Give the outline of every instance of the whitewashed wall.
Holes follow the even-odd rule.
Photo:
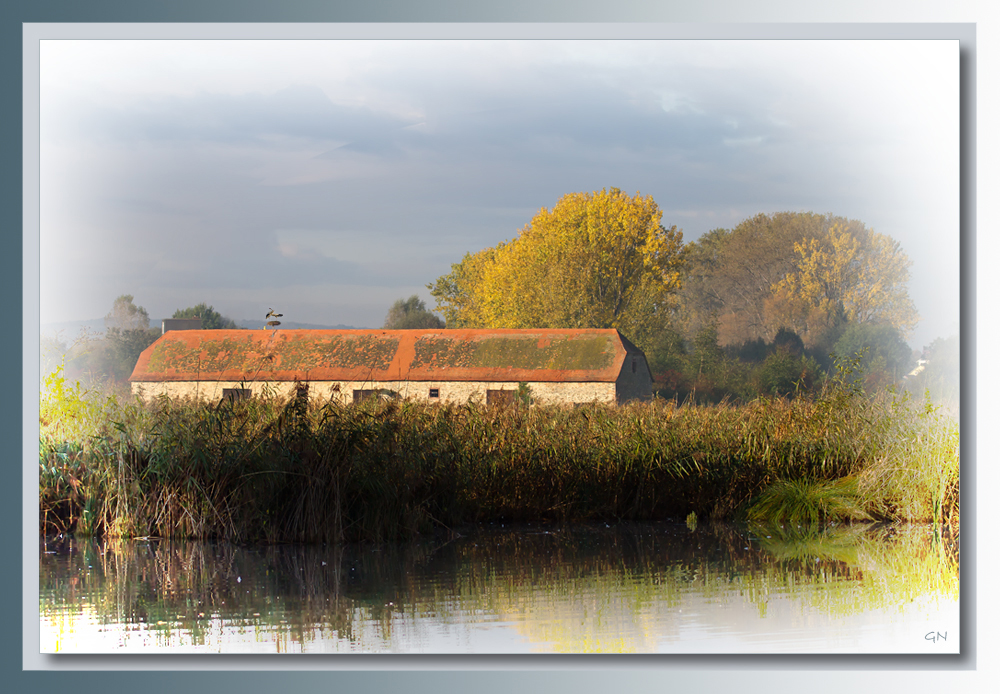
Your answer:
[[[401,397],[431,402],[463,404],[471,401],[485,403],[487,390],[517,390],[519,382],[470,382],[328,381],[312,381],[308,383],[310,399],[336,399],[344,403],[352,403],[354,391],[384,389],[398,393]],[[148,401],[164,394],[173,399],[191,398],[201,400],[216,401],[222,398],[224,388],[249,388],[254,397],[270,394],[287,397],[294,395],[294,382],[149,382],[132,384],[132,392]],[[615,383],[595,382],[584,383],[566,382],[528,382],[532,401],[542,404],[570,404],[596,402],[613,404],[619,397]],[[429,394],[431,388],[439,389],[439,398],[430,398]]]

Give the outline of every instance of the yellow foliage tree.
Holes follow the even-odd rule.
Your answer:
[[[672,295],[680,285],[683,259],[682,232],[675,227],[665,228],[659,223],[663,214],[651,197],[629,196],[616,188],[592,193],[576,193],[563,196],[552,210],[543,208],[514,240],[467,256],[448,274],[429,286],[450,326],[510,328],[616,328],[638,341],[658,327],[672,304]]]
[[[855,232],[839,224],[833,224],[824,238],[803,240],[793,246],[798,257],[796,270],[774,285],[768,306],[777,320],[783,319],[802,334],[827,326],[841,310],[845,319],[857,323],[878,323],[891,325],[906,337],[917,323],[918,315],[907,291],[910,261],[894,239],[867,229]]]
[[[453,264],[451,273],[440,277],[432,284],[426,285],[436,300],[436,309],[445,317],[447,328],[480,327],[485,324],[475,301],[475,288],[482,280],[484,268],[491,263],[497,248],[488,248],[475,253],[467,253],[459,263]]]

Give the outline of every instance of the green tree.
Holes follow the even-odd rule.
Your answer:
[[[764,358],[766,359],[753,369],[751,377],[752,386],[757,393],[765,395],[782,396],[789,396],[799,391],[809,391],[820,379],[820,368],[816,361],[799,353],[780,347]]]
[[[834,346],[835,355],[845,360],[860,357],[861,372],[857,376],[869,390],[900,381],[911,369],[913,365],[912,351],[898,330],[887,324],[853,324],[848,326],[841,337]]]
[[[195,306],[175,311],[172,318],[177,319],[184,319],[201,318],[202,329],[238,329],[240,326],[232,319],[222,315],[211,306],[204,303],[200,303]]]
[[[686,374],[690,388],[689,395],[697,402],[718,402],[727,397],[742,398],[746,396],[746,367],[737,360],[729,358],[719,344],[717,326],[713,323],[708,323],[701,328],[692,341],[690,352],[687,357]]]
[[[803,356],[805,350],[803,341],[795,332],[782,326],[777,332],[772,342],[773,347],[775,352],[779,351],[787,353],[797,357]]]
[[[162,331],[155,329],[140,329],[120,330],[116,328],[111,328],[107,331],[106,340],[106,364],[105,369],[107,374],[115,381],[124,381],[130,377],[142,352],[160,337]]]
[[[106,329],[131,330],[138,329],[145,330],[149,328],[149,317],[147,312],[143,307],[135,305],[133,295],[125,295],[118,296],[114,301],[111,310],[104,319]]]
[[[681,319],[686,328],[686,334],[693,336],[709,323],[716,323],[719,315],[726,305],[716,277],[723,259],[722,253],[732,232],[721,227],[705,233],[696,240],[687,244],[685,248],[685,263],[682,286],[679,293]]]
[[[383,328],[388,329],[432,329],[445,327],[444,321],[426,308],[425,302],[419,299],[418,295],[413,295],[407,299],[399,299],[392,306],[387,314]]]
[[[160,336],[160,331],[149,327],[149,317],[147,311],[134,303],[134,296],[125,294],[116,298],[109,313],[105,317],[104,321],[107,329],[103,340],[90,349],[86,362],[93,377],[98,378],[102,377],[117,381],[122,381],[128,378],[134,369],[140,353]]]

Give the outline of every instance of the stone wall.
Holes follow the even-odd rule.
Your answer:
[[[487,390],[518,390],[518,382],[446,382],[388,381],[384,382],[362,381],[312,381],[308,383],[311,399],[335,399],[346,404],[354,401],[354,391],[383,390],[393,392],[401,397],[422,401],[461,404],[472,402],[485,403]],[[255,398],[267,394],[288,397],[293,396],[295,384],[291,382],[148,382],[132,384],[132,392],[148,401],[162,395],[172,398],[187,398],[212,401],[221,400],[225,389],[248,388]],[[541,404],[562,404],[567,405],[592,402],[613,403],[620,399],[619,390],[615,383],[597,382],[584,383],[568,382],[528,382],[532,401]],[[431,397],[431,389],[437,389],[437,397]]]

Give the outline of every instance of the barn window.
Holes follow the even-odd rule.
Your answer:
[[[487,389],[486,405],[493,405],[504,406],[513,405],[515,392],[514,390],[491,390]]]
[[[383,388],[381,389],[365,389],[353,391],[353,403],[359,403],[370,399],[383,400],[397,400],[401,397],[398,392],[388,389]]]
[[[634,373],[636,373],[637,367],[637,361],[635,357],[633,357],[632,360],[631,365],[633,374]]]
[[[243,388],[223,388],[222,401],[225,402],[232,402],[244,400],[249,400],[251,396],[251,389]]]
[[[429,398],[438,398],[439,396],[439,389],[437,388],[430,388],[429,391]]]
[[[362,390],[353,390],[353,402],[358,403],[362,402],[367,399],[375,397],[378,391],[373,389],[366,389]]]

